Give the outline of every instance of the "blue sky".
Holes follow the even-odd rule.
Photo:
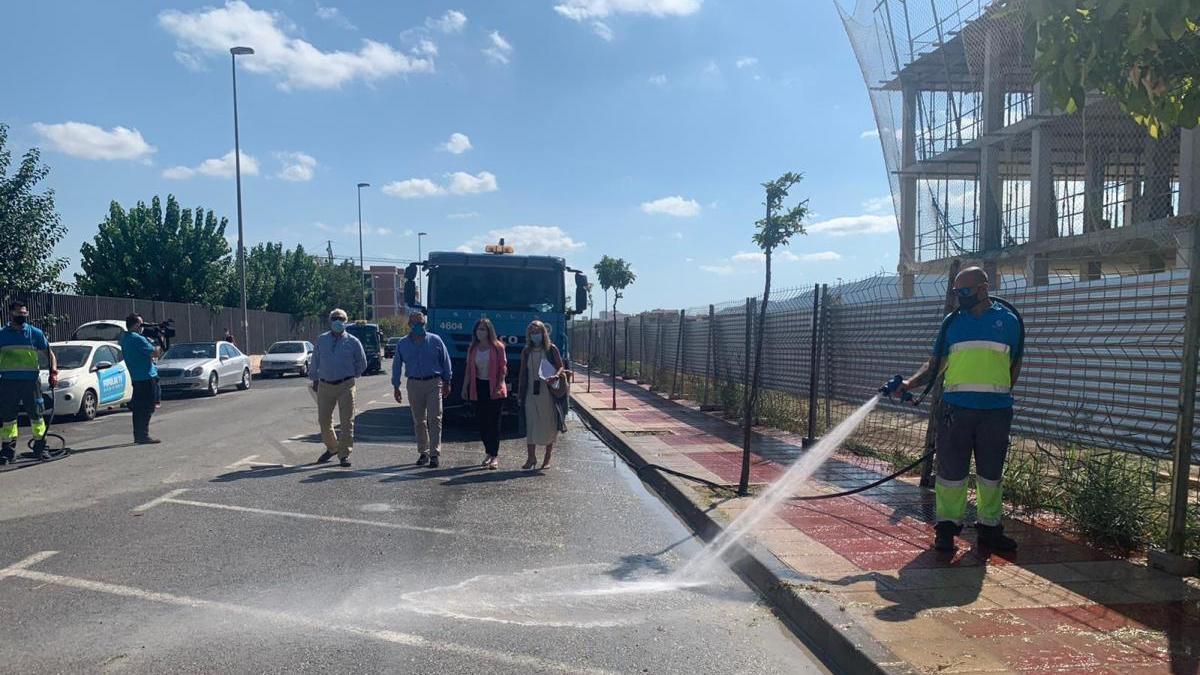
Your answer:
[[[800,286],[895,269],[897,243],[888,185],[866,91],[832,0],[538,0],[380,3],[292,0],[216,3],[66,3],[49,0],[8,6],[0,83],[13,149],[41,146],[68,235],[58,250],[76,263],[80,244],[93,236],[112,198],[126,204],[173,192],[185,206],[203,205],[235,220],[229,45],[246,44],[259,50],[238,65],[245,223],[248,242],[283,241],[323,253],[329,239],[337,256],[357,255],[355,182],[363,181],[366,256],[378,262],[416,257],[416,231],[425,231],[424,250],[474,249],[501,235],[524,252],[553,253],[588,269],[603,254],[626,258],[639,276],[623,304],[628,310],[689,306],[743,297],[760,291],[762,265],[749,238],[762,211],[760,183],[792,169],[807,176],[793,194],[810,198],[810,234],[797,238],[776,267],[777,286]]]

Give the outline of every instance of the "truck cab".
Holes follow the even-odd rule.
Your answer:
[[[450,354],[453,370],[452,391],[446,407],[462,406],[463,375],[475,323],[485,316],[492,321],[507,353],[510,401],[515,401],[520,358],[525,342],[526,326],[535,319],[544,322],[565,360],[569,360],[570,348],[567,326],[568,318],[585,311],[587,304],[587,277],[580,271],[568,268],[563,258],[549,256],[519,255],[501,240],[499,244],[487,246],[484,253],[434,252],[426,260],[408,265],[405,275],[405,302],[410,306],[417,306],[416,280],[419,268],[425,269],[428,286],[426,312],[429,329],[443,339]],[[568,306],[568,274],[574,274],[574,306]]]
[[[383,352],[382,333],[378,325],[373,323],[369,323],[364,320],[358,320],[346,325],[346,330],[361,342],[366,356],[367,364],[367,373],[378,373],[382,371],[382,356]]]

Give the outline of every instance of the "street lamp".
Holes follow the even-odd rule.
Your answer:
[[[365,187],[369,187],[369,183],[363,182],[357,183],[358,203],[358,222],[360,253],[360,274],[362,281],[362,319],[367,319],[367,301],[366,272],[363,255],[362,220],[361,197],[361,190]]]
[[[427,232],[418,232],[417,236],[418,240],[418,263],[420,266],[418,268],[418,288],[420,300],[423,302],[425,301],[423,283],[423,265],[420,265],[423,261],[422,250],[422,237],[427,236]]]
[[[230,49],[233,92],[233,100],[235,143],[235,167],[238,232],[238,257],[241,297],[242,348],[250,352],[246,284],[246,267],[242,209],[240,169],[240,144],[238,118],[236,77],[236,57],[240,55],[251,55],[255,53],[251,47],[235,46]]]

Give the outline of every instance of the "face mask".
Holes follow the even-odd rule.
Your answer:
[[[974,288],[959,288],[957,292],[959,308],[964,311],[968,311],[980,302],[977,296]]]
[[[540,333],[535,333],[530,336],[530,340],[533,345],[537,346],[541,346],[543,342],[543,335]]]
[[[24,315],[15,315],[11,317],[12,319],[12,323],[17,326],[21,326],[25,324],[28,318]]]
[[[421,323],[411,325],[411,333],[415,336],[424,336],[426,333],[425,329],[425,325]]]
[[[477,330],[476,335],[477,339],[481,342],[485,342],[488,338],[488,334],[486,330]]]
[[[335,319],[331,321],[331,327],[334,332],[339,333],[343,332],[345,328],[345,321],[340,319]]]

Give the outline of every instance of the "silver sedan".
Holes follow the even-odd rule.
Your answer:
[[[157,362],[159,380],[163,393],[178,392],[202,392],[209,396],[216,396],[221,389],[230,386],[235,386],[240,390],[249,389],[251,384],[251,367],[249,358],[231,343],[221,341],[182,343],[171,346]]]

